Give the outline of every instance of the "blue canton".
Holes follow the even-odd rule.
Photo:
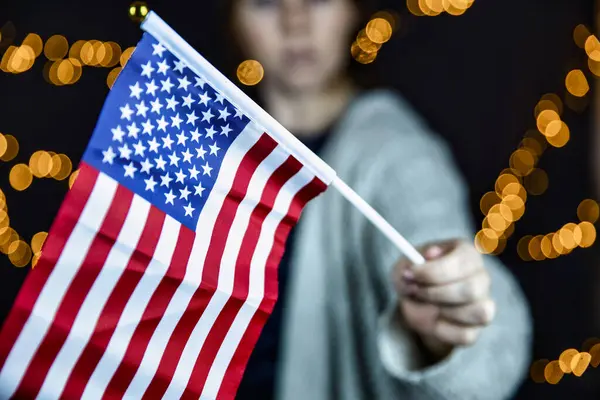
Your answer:
[[[249,118],[238,110],[202,77],[194,73],[149,34],[145,33],[125,67],[121,72],[107,99],[91,140],[83,157],[84,161],[117,181],[191,229],[195,231],[198,218],[219,174],[224,156],[231,144],[249,122]]]

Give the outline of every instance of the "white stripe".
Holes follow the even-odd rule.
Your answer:
[[[205,382],[201,398],[214,399],[217,395],[227,369],[243,336],[264,296],[265,284],[265,267],[273,245],[276,230],[282,220],[288,212],[293,199],[297,192],[309,183],[315,176],[305,168],[299,172],[283,186],[277,197],[273,211],[269,213],[264,222],[256,249],[251,262],[251,270],[249,286],[249,296],[242,306],[219,349]]]
[[[0,374],[0,386],[3,396],[11,397],[18,386],[26,371],[29,364],[50,326],[66,292],[86,256],[90,246],[98,231],[111,204],[117,185],[115,181],[101,174],[99,174],[91,194],[74,229],[69,237],[61,254],[45,285],[44,285],[29,317],[11,351]]]
[[[59,398],[70,375],[78,359],[93,333],[101,313],[107,301],[119,279],[126,268],[142,234],[150,208],[150,203],[135,194],[122,228],[97,278],[94,282],[82,305],[72,326],[66,341],[57,356],[51,367],[37,398]]]
[[[118,322],[117,327],[101,359],[87,384],[82,397],[86,399],[98,399],[102,397],[109,382],[121,362],[136,328],[140,321],[151,297],[169,266],[176,246],[181,224],[171,217],[167,215],[165,219],[153,257],[129,299]]]
[[[239,167],[245,155],[256,143],[262,134],[251,122],[234,141],[225,155],[222,166],[214,186],[201,213],[197,224],[196,235],[183,281],[174,294],[164,314],[167,318],[162,318],[151,339],[140,366],[126,393],[126,397],[140,398],[150,383],[152,378],[157,370],[165,349],[177,324],[183,315],[196,290],[200,285],[204,268],[204,264],[216,221],[224,201],[232,186]]]
[[[236,268],[236,262],[240,252],[242,241],[249,227],[251,214],[259,203],[268,181],[278,167],[282,165],[289,156],[277,147],[261,164],[251,179],[246,196],[240,204],[229,233],[221,262],[217,288],[204,312],[196,324],[184,349],[173,378],[164,398],[179,398],[185,389],[192,373],[196,361],[210,331],[213,327],[217,318],[221,313],[225,305],[230,298],[234,288]]]

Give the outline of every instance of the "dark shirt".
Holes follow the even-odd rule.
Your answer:
[[[278,271],[278,277],[279,285],[278,298],[271,315],[265,325],[248,363],[236,397],[237,400],[251,399],[270,400],[274,398],[274,384],[279,369],[278,364],[282,323],[285,306],[285,300],[290,272],[290,263],[295,237],[295,228],[291,228]],[[304,144],[317,154],[319,154],[326,142],[330,131],[326,131],[319,135],[302,140]]]

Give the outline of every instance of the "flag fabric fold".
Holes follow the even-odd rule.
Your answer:
[[[146,32],[110,91],[81,163],[79,176],[65,199],[52,226],[36,268],[30,272],[0,333],[0,398],[176,398],[233,399],[250,354],[277,298],[277,269],[288,234],[306,203],[326,190],[336,174],[209,64],[153,12],[142,25]]]

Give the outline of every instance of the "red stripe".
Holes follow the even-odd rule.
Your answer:
[[[215,322],[203,346],[195,365],[188,384],[186,393],[183,397],[192,397],[192,393],[202,393],[207,376],[224,339],[235,319],[241,307],[248,297],[250,280],[250,266],[260,235],[264,221],[273,208],[276,198],[284,184],[302,168],[302,164],[290,156],[273,174],[269,179],[264,189],[260,202],[254,209],[250,218],[249,225],[244,236],[236,264],[234,290]]]
[[[319,178],[315,178],[295,195],[287,215],[278,225],[275,235],[275,240],[266,264],[265,279],[265,296],[253,317],[227,369],[217,396],[217,400],[229,400],[234,399],[250,355],[267,320],[273,309],[277,296],[278,285],[277,276],[277,269],[284,251],[287,238],[292,227],[296,224],[303,209],[308,202],[326,190],[327,186]]]
[[[0,336],[0,371],[24,326],[41,292],[49,277],[88,200],[98,176],[98,172],[87,164],[81,163],[79,175],[73,187],[68,193],[54,221],[47,239],[43,248],[43,252],[35,269],[29,273],[9,314],[4,323]]]
[[[195,237],[195,232],[182,225],[180,229],[172,260],[166,272],[147,305],[140,322],[137,326],[131,339],[125,354],[109,383],[103,398],[108,399],[119,398],[123,396],[136,373],[152,336],[155,330],[165,313],[171,299],[179,285],[183,280]]]
[[[218,284],[218,279],[221,261],[229,232],[239,205],[246,195],[251,178],[262,161],[276,148],[277,144],[270,136],[263,134],[256,144],[246,153],[236,173],[232,187],[225,199],[217,217],[205,262],[201,284],[195,292],[182,317],[178,322],[170,338],[162,357],[156,373],[151,383],[143,395],[145,399],[161,398],[167,390],[184,348],[194,327],[206,308]]]
[[[104,353],[113,335],[127,302],[143,276],[147,267],[151,260],[158,243],[165,217],[165,213],[155,207],[151,207],[144,228],[137,246],[129,261],[127,266],[110,295],[99,317],[91,337],[80,356],[68,379],[60,398],[67,398],[74,399],[81,398],[87,383]]]
[[[52,364],[66,340],[82,304],[103,267],[110,252],[122,228],[130,208],[134,193],[122,186],[117,186],[117,189],[105,218],[91,245],[81,266],[72,266],[76,268],[79,267],[77,272],[65,293],[51,325],[30,363],[24,376],[15,394],[16,398],[32,398],[36,397]]]

